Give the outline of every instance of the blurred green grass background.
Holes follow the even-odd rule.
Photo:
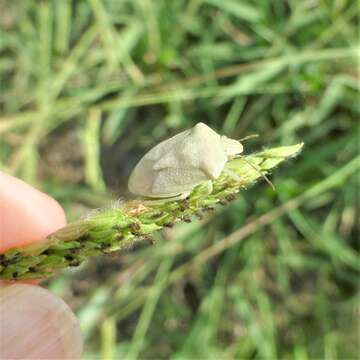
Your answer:
[[[359,3],[349,0],[259,1],[231,0],[41,0],[0,0],[0,169],[22,178],[54,196],[65,208],[70,221],[94,208],[108,206],[113,199],[126,195],[126,181],[131,169],[146,150],[163,139],[202,121],[222,133],[237,139],[256,132],[261,137],[246,143],[246,153],[267,146],[305,142],[305,148],[300,157],[277,170],[271,178],[277,188],[275,193],[263,183],[243,192],[230,207],[221,209],[199,222],[183,225],[158,235],[159,243],[154,247],[143,245],[112,257],[100,258],[48,281],[48,286],[66,300],[78,315],[84,332],[86,347],[84,358],[169,359],[316,359],[354,359],[358,356],[359,292],[359,211],[359,77],[356,66],[359,54],[357,31]],[[266,224],[260,227],[253,221],[262,215]],[[288,201],[295,201],[295,208],[285,212]],[[216,243],[220,250],[213,252]]]

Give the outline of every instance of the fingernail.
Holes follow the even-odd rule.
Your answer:
[[[37,286],[22,284],[0,286],[0,359],[59,359],[80,358],[82,351],[82,338],[78,322],[71,310],[65,302],[43,288]]]

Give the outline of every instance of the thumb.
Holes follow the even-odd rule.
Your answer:
[[[68,306],[62,300],[41,287],[23,284],[15,284],[0,287],[0,359],[49,359],[54,358],[59,359],[80,358],[82,351],[82,339],[80,329],[78,322]]]

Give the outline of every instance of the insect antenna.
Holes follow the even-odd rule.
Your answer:
[[[259,137],[259,135],[257,134],[251,134],[247,136],[238,140],[240,142],[255,138]]]
[[[256,166],[249,161],[244,157],[242,156],[241,158],[250,166],[260,174],[261,176],[268,184],[274,191],[276,190],[274,185],[268,177]]]

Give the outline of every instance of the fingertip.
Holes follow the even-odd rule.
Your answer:
[[[66,224],[66,218],[63,210],[56,200],[34,188],[21,180],[1,172],[0,173],[0,252],[3,252],[10,248],[30,244],[43,239],[49,234],[57,230]]]
[[[61,299],[41,287],[21,284],[6,286],[1,288],[0,297],[0,359],[61,359],[80,358],[82,353],[83,343],[79,322],[67,304]]]

